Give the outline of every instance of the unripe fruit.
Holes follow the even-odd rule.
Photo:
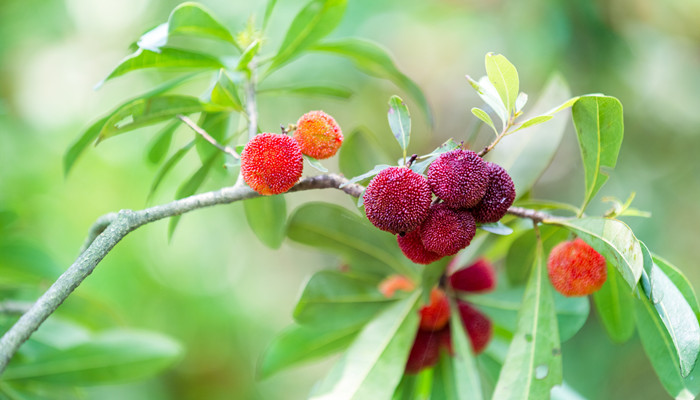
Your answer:
[[[303,115],[297,122],[297,127],[294,133],[294,138],[299,144],[303,154],[318,159],[324,159],[329,158],[336,154],[343,141],[342,131],[336,121],[329,115],[321,111],[312,111]]]
[[[430,298],[430,304],[422,307],[419,311],[420,317],[420,329],[424,330],[435,331],[442,329],[448,323],[450,316],[449,303],[445,293],[441,290],[436,288],[431,291]]]
[[[581,239],[577,238],[576,240],[563,242],[554,247],[550,253],[547,264],[549,277],[552,284],[557,291],[566,296],[583,296],[591,294],[601,288],[607,277],[606,259]]]
[[[301,178],[303,167],[303,159],[300,147],[295,140],[286,135],[263,133],[255,136],[247,143],[241,154],[241,173],[245,182],[254,190],[263,195],[270,195],[283,193],[287,191]]]
[[[415,338],[407,360],[405,372],[409,374],[415,374],[426,368],[434,366],[439,360],[442,341],[438,332],[424,331],[419,329]]]
[[[391,167],[383,170],[372,179],[367,188],[363,197],[366,215],[370,222],[380,229],[395,234],[404,234],[411,231],[419,226],[427,216],[432,198],[430,189],[427,180],[422,176],[407,168],[401,167]]]
[[[391,275],[382,281],[379,285],[379,291],[387,298],[392,298],[397,290],[400,290],[405,292],[409,292],[415,289],[415,284],[411,280],[404,276],[400,275]]]
[[[457,149],[440,155],[436,160],[432,162],[428,170],[428,181],[433,192],[451,208],[469,208],[477,205],[485,194],[489,181],[487,165],[474,151]]]
[[[493,267],[485,258],[480,258],[470,266],[458,270],[450,275],[449,280],[451,287],[456,290],[476,293],[492,291],[496,285],[496,275]]]
[[[432,205],[426,219],[420,227],[420,236],[426,250],[445,256],[453,255],[469,245],[475,234],[476,230],[476,225],[473,217],[468,211],[452,209],[443,203]]]
[[[506,213],[508,209],[512,204],[516,195],[514,184],[511,178],[504,168],[494,163],[487,162],[489,178],[489,183],[483,198],[471,211],[476,221],[482,223],[491,223],[499,221]]]
[[[406,257],[415,263],[426,265],[438,260],[443,257],[436,253],[426,250],[423,244],[420,234],[420,229],[418,228],[407,233],[403,236],[397,236],[398,245]]]
[[[474,354],[480,354],[487,346],[492,336],[492,325],[490,320],[483,314],[466,302],[458,301],[457,303],[460,316],[465,329],[470,339],[470,340]]]

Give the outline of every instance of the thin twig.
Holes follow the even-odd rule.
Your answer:
[[[251,72],[249,79],[245,82],[246,102],[246,111],[248,118],[248,140],[252,139],[258,132],[258,115],[256,99],[255,68],[256,70],[256,61],[252,60],[249,64],[249,68]]]
[[[201,136],[207,141],[214,146],[220,150],[230,155],[236,159],[240,159],[240,155],[232,148],[228,146],[223,146],[220,144],[210,135],[202,128],[189,118],[183,115],[177,115],[177,118],[190,127],[194,131]]]
[[[507,135],[508,131],[513,125],[514,121],[513,117],[510,118],[504,125],[503,129],[500,134],[498,134],[494,141],[489,145],[483,148],[477,155],[482,157],[492,150],[500,141],[503,137]]]
[[[7,301],[0,302],[0,314],[23,314],[31,307],[33,303],[24,301],[7,300]]]

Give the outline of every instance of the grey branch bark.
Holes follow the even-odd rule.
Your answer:
[[[20,347],[30,336],[65,300],[83,281],[120,240],[135,229],[152,222],[206,207],[248,199],[261,196],[256,192],[241,183],[215,191],[198,194],[171,202],[138,211],[124,210],[102,216],[92,226],[78,258],[36,302],[29,307],[19,319],[0,339],[0,376],[3,372],[10,360]],[[304,178],[288,191],[291,192],[330,188],[338,189],[354,197],[359,197],[365,188],[358,184],[348,184],[348,179],[336,174],[327,174]],[[532,219],[536,222],[551,218],[546,213],[512,206],[508,213],[518,216]]]

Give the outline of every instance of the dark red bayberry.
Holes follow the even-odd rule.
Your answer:
[[[406,257],[415,263],[426,265],[438,260],[443,257],[436,253],[426,250],[424,246],[419,231],[421,229],[415,229],[402,236],[397,236],[398,245]]]
[[[455,290],[476,293],[492,291],[496,285],[496,275],[493,267],[485,258],[480,258],[468,267],[456,270],[449,277],[450,286]]]
[[[457,149],[440,155],[436,160],[432,162],[428,170],[428,181],[433,192],[451,208],[469,208],[477,205],[484,195],[489,182],[487,164],[474,151]]]
[[[499,221],[506,213],[508,209],[512,204],[516,195],[514,184],[511,178],[505,169],[495,163],[487,162],[489,178],[489,183],[483,198],[471,211],[476,221],[482,223],[491,223]]]
[[[470,339],[474,354],[480,354],[487,346],[492,336],[492,325],[490,320],[483,314],[466,302],[458,301],[458,310],[467,333]]]
[[[469,245],[475,234],[476,230],[476,225],[473,217],[467,210],[456,210],[449,207],[444,203],[440,203],[431,206],[428,216],[420,227],[420,236],[426,250],[445,256],[453,255]]]

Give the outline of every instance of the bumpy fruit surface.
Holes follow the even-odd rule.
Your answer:
[[[430,304],[422,307],[419,311],[420,317],[420,329],[424,330],[435,331],[439,330],[446,326],[450,317],[449,303],[445,293],[441,290],[436,288],[431,291],[430,298]]]
[[[415,229],[402,236],[397,236],[398,245],[406,257],[415,263],[426,265],[438,260],[443,257],[439,254],[429,251],[424,246],[420,234],[420,229]]]
[[[481,258],[466,268],[459,269],[452,273],[449,278],[450,286],[456,290],[476,293],[487,292],[495,289],[496,283],[496,275],[493,266],[485,259]]]
[[[469,208],[477,205],[485,194],[489,180],[487,164],[474,151],[457,149],[440,155],[436,160],[432,162],[428,170],[428,181],[433,192],[449,206],[453,208]]]
[[[420,236],[426,250],[445,256],[453,255],[469,245],[475,234],[476,230],[475,220],[469,212],[465,210],[456,210],[449,207],[444,203],[441,203],[432,205],[426,219],[420,227]]]
[[[312,111],[303,115],[297,122],[297,128],[294,133],[294,138],[299,144],[303,154],[318,159],[324,159],[329,158],[336,154],[343,141],[342,131],[336,121],[329,115],[321,111]]]
[[[547,264],[549,277],[552,284],[557,291],[566,296],[583,296],[591,294],[601,288],[607,278],[606,259],[581,239],[577,238],[576,240],[563,242],[554,247],[550,253]]]
[[[404,276],[400,275],[391,275],[385,279],[380,283],[378,288],[381,293],[387,298],[392,298],[396,291],[400,290],[405,292],[409,292],[415,289],[415,284],[411,280]]]
[[[470,340],[474,354],[480,354],[487,346],[492,336],[492,325],[490,320],[483,314],[467,303],[466,302],[458,301],[457,303],[460,316]]]
[[[399,167],[391,167],[383,170],[372,179],[367,188],[363,197],[366,215],[370,222],[380,229],[395,234],[404,234],[416,228],[424,221],[427,216],[431,201],[431,192],[427,180],[422,176],[407,168]]]
[[[489,178],[489,183],[483,198],[471,211],[476,221],[482,223],[491,223],[499,221],[506,213],[508,209],[512,204],[516,195],[514,184],[511,178],[505,169],[495,163],[487,162]]]
[[[417,333],[410,351],[406,365],[405,372],[409,374],[415,374],[426,368],[433,366],[439,361],[440,353],[440,349],[443,342],[440,332],[426,331],[418,329]]]
[[[283,193],[287,191],[301,178],[303,167],[303,159],[300,147],[291,136],[269,133],[263,133],[255,136],[247,143],[241,154],[241,173],[245,182],[254,190],[263,195],[270,195]]]

